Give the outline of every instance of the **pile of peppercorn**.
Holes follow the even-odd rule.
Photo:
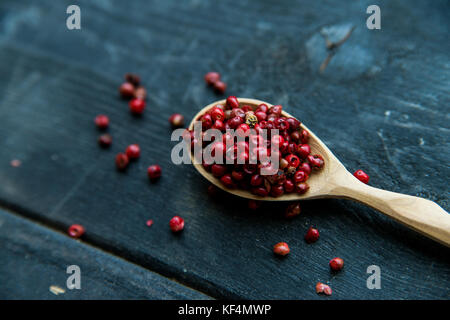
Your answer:
[[[219,129],[222,133],[222,141],[216,141],[210,142],[202,141],[203,151],[212,142],[211,150],[221,150],[228,163],[231,156],[233,164],[210,163],[203,162],[203,167],[217,178],[228,188],[236,188],[248,190],[254,194],[262,197],[269,196],[278,197],[286,193],[296,192],[303,195],[309,188],[307,181],[312,172],[320,169],[325,165],[322,155],[311,154],[311,149],[308,143],[309,137],[309,132],[301,128],[301,122],[292,117],[286,117],[282,115],[282,105],[276,105],[269,107],[265,104],[261,104],[255,109],[248,105],[241,105],[235,96],[231,96],[226,99],[225,105],[216,105],[200,117],[203,132],[209,129]],[[260,161],[262,155],[271,156],[271,147],[274,143],[277,147],[279,159],[279,167],[276,173],[272,175],[261,175],[261,169],[265,164]],[[240,130],[245,134],[245,141],[228,141],[234,137],[226,131],[229,129]],[[195,136],[194,131],[190,131],[191,144],[192,150],[198,141]],[[249,140],[257,147],[249,151]],[[263,129],[267,130],[266,140],[261,133]],[[278,129],[278,134],[271,134],[271,129]],[[256,159],[256,163],[250,163],[249,159]]]

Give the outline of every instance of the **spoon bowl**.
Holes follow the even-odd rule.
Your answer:
[[[284,194],[278,197],[260,197],[246,190],[226,188],[218,179],[204,169],[203,165],[194,162],[192,151],[190,154],[191,160],[198,172],[213,184],[227,192],[243,198],[264,201],[285,201],[304,200],[324,198],[339,198],[355,200],[365,204],[383,213],[413,229],[445,245],[450,247],[450,215],[436,203],[422,198],[387,191],[371,187],[361,182],[352,175],[317,136],[302,123],[301,128],[306,130],[310,133],[309,143],[311,150],[311,154],[320,154],[324,159],[325,164],[323,168],[311,175],[308,180],[309,190],[304,194],[292,193]],[[193,130],[195,121],[214,106],[218,104],[225,105],[226,100],[221,100],[209,104],[197,113],[189,125],[189,129]],[[260,100],[245,98],[238,98],[240,106],[248,105],[254,108],[263,103],[271,108],[272,104]],[[294,117],[283,110],[282,115],[286,117]]]

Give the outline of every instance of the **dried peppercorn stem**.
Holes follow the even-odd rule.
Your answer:
[[[348,172],[346,171],[341,173],[334,179],[339,184],[329,193],[338,198],[352,199],[367,205],[379,211],[426,236],[447,246],[450,246],[450,214],[434,202],[423,198],[387,191],[369,186],[361,182]]]

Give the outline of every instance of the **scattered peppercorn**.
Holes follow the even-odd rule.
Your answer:
[[[208,186],[207,191],[210,196],[213,197],[217,195],[218,191],[217,187],[211,184],[211,185]]]
[[[152,182],[155,181],[160,178],[162,173],[161,168],[159,165],[152,165],[148,167],[147,172],[149,178]]]
[[[126,72],[125,77],[126,82],[133,84],[134,86],[138,86],[140,83],[140,77],[138,75],[131,73],[127,73]]]
[[[68,235],[73,238],[80,238],[85,232],[85,228],[81,225],[77,224],[72,224],[68,229]]]
[[[301,203],[297,202],[289,205],[286,210],[285,215],[286,218],[292,218],[299,215],[301,213],[301,209],[300,204]]]
[[[128,99],[133,97],[135,92],[135,88],[134,85],[128,82],[124,82],[119,88],[119,92],[122,97],[123,98]]]
[[[290,252],[290,250],[288,244],[285,242],[281,242],[274,245],[273,250],[273,251],[276,255],[285,256]]]
[[[331,269],[331,270],[335,271],[339,271],[343,268],[344,264],[344,260],[341,258],[337,257],[330,260],[329,265]]]
[[[106,129],[108,127],[109,123],[109,118],[105,115],[104,115],[101,114],[96,116],[95,121],[96,126],[100,129]]]
[[[150,227],[153,225],[153,221],[154,220],[150,219],[146,221],[146,224],[149,228]]]
[[[139,158],[140,154],[140,148],[138,144],[130,144],[126,149],[126,154],[130,160],[133,160]]]
[[[131,113],[135,114],[136,115],[141,115],[143,112],[146,106],[145,100],[137,98],[135,98],[131,100],[130,99],[129,106]]]
[[[129,163],[129,157],[124,153],[119,153],[116,155],[115,162],[116,166],[118,170],[122,171],[126,169]]]
[[[248,203],[248,208],[252,210],[256,210],[261,206],[261,202],[259,201],[253,200],[249,200]]]
[[[21,163],[21,161],[17,159],[13,159],[15,160],[11,160],[10,165],[13,167],[20,167]]]
[[[217,82],[220,81],[220,74],[217,72],[207,72],[209,73],[205,74],[204,78],[207,85],[212,86]]]
[[[227,87],[226,83],[225,83],[221,81],[218,81],[214,83],[214,88],[215,92],[219,93],[217,94],[221,94],[225,93]]]
[[[172,114],[169,119],[169,123],[171,124],[172,128],[180,128],[184,126],[184,116],[178,113],[174,113],[176,114]]]
[[[147,92],[145,88],[141,86],[134,90],[134,94],[133,96],[138,99],[145,100],[147,96]]]
[[[184,229],[184,219],[178,216],[174,216],[170,221],[169,223],[170,229],[174,232],[178,232]]]
[[[333,293],[332,292],[331,288],[327,285],[320,282],[319,281],[316,285],[316,293],[319,294],[324,293],[324,294],[329,296]]]
[[[359,180],[364,183],[367,184],[368,184],[370,178],[368,174],[367,174],[362,170],[357,170],[353,175]]]
[[[99,136],[98,141],[99,145],[104,148],[105,148],[109,147],[112,143],[112,139],[111,135],[107,134],[103,134]]]
[[[319,233],[318,229],[312,228],[314,227],[310,227],[307,232],[305,236],[305,240],[307,243],[311,243],[316,242],[319,238]]]

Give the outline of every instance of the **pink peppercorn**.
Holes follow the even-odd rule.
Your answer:
[[[332,271],[338,271],[342,269],[344,265],[344,260],[341,258],[337,257],[330,260],[329,265]]]
[[[316,285],[316,293],[319,294],[324,293],[324,294],[329,296],[333,293],[332,292],[331,288],[327,285],[324,284],[320,282],[319,281]]]
[[[237,97],[235,96],[229,96],[226,100],[226,105],[227,107],[232,109],[237,108],[239,107],[239,103]]]
[[[367,184],[368,184],[370,178],[368,174],[367,174],[362,170],[357,170],[353,175],[359,180],[364,183]]]
[[[107,134],[103,134],[98,138],[98,142],[100,146],[104,148],[108,148],[112,143],[112,139],[111,135]]]
[[[290,251],[288,244],[285,242],[282,242],[275,244],[273,248],[273,252],[277,255],[282,256],[286,256]]]
[[[310,227],[307,232],[305,236],[305,240],[307,243],[311,243],[316,242],[319,238],[319,231],[317,229]]]
[[[68,233],[70,237],[75,238],[79,238],[85,233],[85,229],[82,225],[76,224],[72,224],[68,229]]]
[[[184,219],[178,216],[174,216],[170,221],[169,223],[170,229],[174,232],[178,232],[184,229]]]
[[[162,174],[161,167],[158,165],[152,165],[148,167],[147,172],[148,176],[151,181],[155,181],[161,177],[161,172]]]
[[[130,144],[126,149],[126,154],[129,158],[133,160],[139,158],[140,154],[140,148],[138,144]]]
[[[176,114],[172,114],[169,119],[169,123],[171,124],[172,128],[179,128],[184,126],[184,116],[178,113],[174,113]]]
[[[248,203],[248,208],[252,210],[256,210],[261,206],[261,202],[259,201],[253,200],[249,200]]]
[[[217,93],[222,94],[225,92],[227,87],[226,83],[225,83],[221,81],[218,81],[214,83],[214,89]]]
[[[133,98],[135,99],[130,100],[129,105],[130,110],[132,114],[138,115],[142,114],[144,110],[146,105],[145,100],[137,98]]]
[[[100,129],[106,129],[108,127],[109,123],[109,118],[105,115],[104,115],[101,114],[96,116],[95,121],[96,126]]]
[[[129,159],[127,155],[124,153],[119,153],[116,155],[115,162],[116,166],[118,170],[122,171],[126,169],[129,163]]]
[[[209,72],[205,74],[204,78],[207,85],[212,86],[217,82],[220,80],[220,73],[216,72]]]
[[[119,89],[120,95],[124,98],[131,98],[133,97],[135,92],[135,88],[134,85],[128,82],[126,82],[122,84]]]
[[[292,218],[299,215],[301,212],[301,210],[300,203],[298,202],[291,204],[287,207],[285,214],[285,217],[288,218]]]

